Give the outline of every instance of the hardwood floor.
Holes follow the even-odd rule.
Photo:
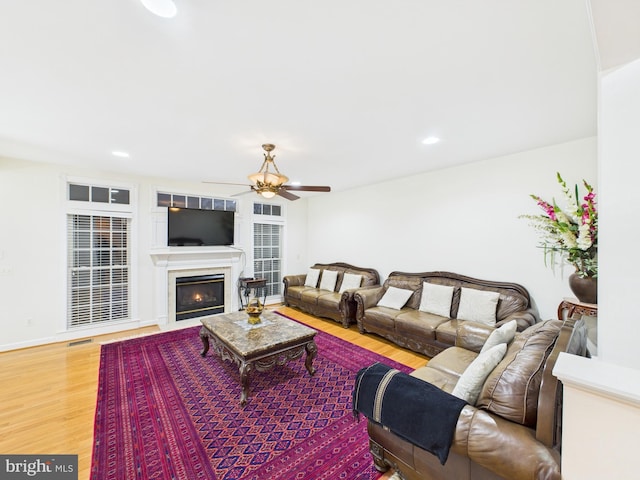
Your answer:
[[[93,427],[96,401],[101,342],[160,332],[159,327],[149,327],[141,329],[91,338],[88,342],[60,343],[0,353],[0,454],[79,454],[79,480],[89,479],[93,441]],[[398,347],[383,339],[372,335],[361,335],[353,325],[347,330],[336,322],[316,318],[286,307],[276,307],[283,313],[316,329],[321,330],[414,368],[425,365],[427,357]]]

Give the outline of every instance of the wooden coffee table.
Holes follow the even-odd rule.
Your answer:
[[[247,312],[241,311],[228,314],[223,314],[201,320],[202,326],[199,334],[204,346],[200,356],[205,357],[210,347],[224,360],[233,361],[239,368],[242,391],[240,399],[241,406],[245,406],[249,393],[249,379],[252,370],[264,372],[298,358],[306,351],[305,367],[311,376],[315,373],[312,363],[317,354],[317,347],[314,340],[317,331],[269,311],[264,311],[261,316],[261,323],[254,325],[249,324]]]

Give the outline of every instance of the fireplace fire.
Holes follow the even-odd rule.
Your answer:
[[[183,320],[220,313],[224,313],[224,274],[207,275],[183,277],[176,278],[176,321]]]

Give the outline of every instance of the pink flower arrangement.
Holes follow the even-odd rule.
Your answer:
[[[578,275],[582,277],[597,277],[597,243],[598,213],[596,207],[595,194],[591,185],[582,180],[587,193],[581,199],[577,184],[573,194],[568,188],[566,183],[558,172],[557,179],[561,187],[566,205],[565,210],[561,209],[554,199],[551,203],[535,195],[530,195],[537,203],[545,214],[539,215],[523,215],[522,218],[526,218],[531,221],[532,226],[542,233],[542,238],[539,246],[544,249],[546,262],[548,256],[553,263],[555,254],[559,254],[570,264],[574,266]]]

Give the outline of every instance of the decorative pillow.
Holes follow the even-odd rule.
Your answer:
[[[399,310],[404,306],[414,292],[411,290],[402,289],[395,287],[389,286],[382,298],[378,301],[377,306],[382,306],[394,309]]]
[[[362,280],[362,275],[356,274],[345,273],[343,277],[342,283],[338,293],[341,293],[349,289],[360,288]]]
[[[509,344],[514,337],[517,329],[517,320],[511,320],[492,332],[484,344],[480,352],[482,353],[488,350],[494,346],[504,343],[505,344]]]
[[[450,317],[451,304],[454,291],[454,287],[425,282],[423,283],[422,294],[419,309],[421,311],[445,317]]]
[[[504,357],[507,349],[507,345],[503,343],[493,347],[485,352],[478,355],[464,371],[453,390],[452,395],[456,396],[466,401],[471,405],[475,405],[485,380]]]
[[[337,279],[338,272],[333,270],[326,270],[326,269],[322,271],[322,276],[319,288],[323,290],[334,291]]]
[[[457,315],[457,319],[475,321],[493,326],[496,324],[496,314],[497,304],[500,296],[498,292],[489,291],[485,291],[469,288],[461,287],[461,296]]]
[[[306,276],[304,286],[315,288],[317,287],[319,277],[321,270],[317,269],[310,268]]]

